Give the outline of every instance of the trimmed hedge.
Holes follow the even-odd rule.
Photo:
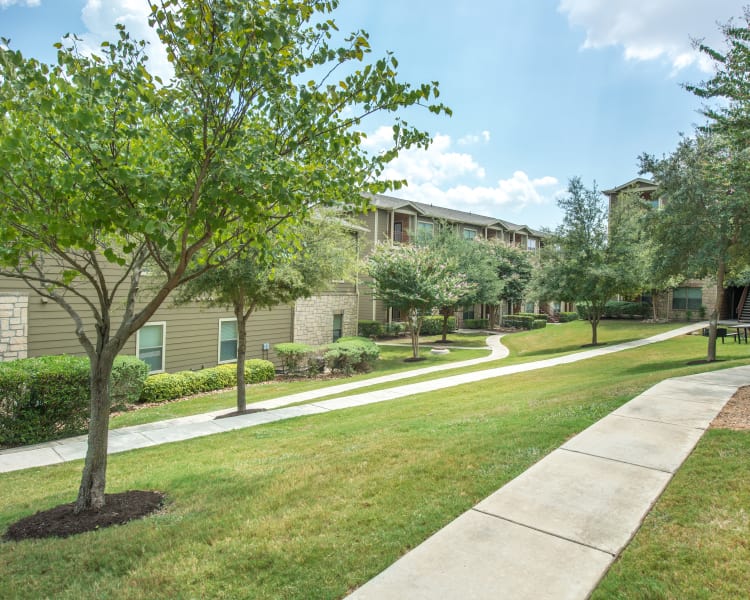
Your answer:
[[[384,331],[383,325],[379,321],[367,320],[358,321],[358,335],[367,338],[374,338],[382,336]]]
[[[284,372],[288,374],[292,373],[296,373],[300,371],[303,364],[307,363],[310,357],[316,351],[313,347],[306,344],[290,342],[288,343],[281,343],[274,346],[275,351],[281,360],[284,368]]]
[[[489,319],[465,319],[463,322],[463,327],[467,329],[487,329],[489,326]]]
[[[390,336],[398,336],[404,333],[407,328],[405,323],[401,322],[393,322],[385,324],[383,331],[385,335]]]
[[[639,302],[617,301],[610,301],[605,304],[604,318],[643,318],[650,313],[651,308],[648,304]]]
[[[517,316],[532,317],[533,319],[549,321],[549,315],[548,315],[544,313],[526,313],[522,312],[512,316]]]
[[[570,322],[578,320],[579,316],[577,312],[559,312],[559,321],[562,323]]]
[[[423,319],[423,323],[421,329],[420,334],[425,336],[442,334],[444,316],[425,316]],[[448,332],[452,332],[456,330],[456,319],[452,316],[448,318]]]
[[[545,319],[533,319],[531,329],[537,329],[546,328],[547,324],[547,320]]]
[[[329,345],[324,355],[327,366],[333,372],[341,372],[348,376],[355,372],[366,372],[371,370],[380,353],[379,347],[368,338],[358,337],[344,337]]]
[[[502,323],[504,327],[510,327],[524,329],[531,329],[535,320],[534,316],[515,315],[511,315],[503,318]]]
[[[140,402],[162,402],[200,393],[213,391],[235,386],[237,382],[236,375],[236,364],[224,364],[216,367],[194,371],[183,371],[175,373],[161,373],[150,376],[146,379],[143,391],[140,398]],[[247,384],[258,383],[275,379],[275,368],[270,361],[258,359],[250,359],[245,361],[245,379]]]
[[[90,365],[87,357],[61,355],[24,359],[0,364],[0,445],[11,446],[38,443],[85,433],[88,428],[90,397]],[[137,401],[148,371],[147,365],[133,356],[116,357],[112,372],[111,387],[112,408]]]

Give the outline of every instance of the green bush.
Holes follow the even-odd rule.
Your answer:
[[[542,319],[546,321],[549,321],[549,317],[547,314],[543,313],[530,313],[520,312],[513,316],[518,316],[531,317],[534,319]]]
[[[533,319],[531,329],[537,329],[546,328],[547,324],[547,320],[545,319]]]
[[[88,427],[90,396],[90,367],[88,358],[65,355],[24,359],[0,364],[0,445],[9,446],[38,443],[85,433]],[[145,363],[133,357],[116,357],[110,386],[112,405],[116,407],[133,401],[141,388],[148,369]]]
[[[442,334],[444,317],[442,316],[424,316],[421,331],[421,335],[429,336]],[[448,318],[448,332],[452,332],[456,330],[456,319],[452,316]]]
[[[341,372],[348,376],[355,372],[366,372],[372,369],[379,356],[380,351],[377,345],[367,338],[357,337],[346,337],[330,345],[324,355],[327,366],[333,372]]]
[[[382,336],[384,331],[383,326],[379,321],[368,320],[358,321],[358,335],[367,338],[376,338]]]
[[[213,391],[231,387],[237,385],[236,370],[236,363],[231,363],[197,371],[183,371],[175,373],[161,373],[147,377],[140,399],[141,402],[162,402],[200,393]],[[273,364],[269,361],[258,359],[250,359],[245,361],[245,376],[246,384],[258,383],[271,380],[275,377],[275,370]]]
[[[406,324],[402,322],[392,322],[385,324],[383,329],[384,335],[391,336],[398,336],[403,334],[406,330]]]
[[[502,323],[504,327],[509,327],[523,329],[531,329],[535,320],[533,316],[525,315],[510,315],[503,318],[503,322]]]
[[[274,347],[275,352],[279,355],[283,365],[285,374],[293,374],[299,372],[302,366],[306,362],[308,358],[316,349],[306,344],[296,343],[291,342],[287,343],[276,344]]]
[[[603,316],[606,318],[643,318],[650,312],[650,306],[647,304],[639,302],[619,301],[608,301],[605,306],[605,311]]]
[[[489,319],[465,319],[463,322],[463,327],[467,329],[487,329],[489,326]]]
[[[578,320],[578,312],[560,312],[559,315],[559,319],[561,323],[571,322],[577,320]]]

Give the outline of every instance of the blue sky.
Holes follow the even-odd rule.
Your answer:
[[[710,66],[693,51],[690,38],[702,38],[715,47],[722,47],[718,24],[742,15],[742,0],[344,0],[334,16],[342,32],[362,28],[369,32],[374,58],[389,50],[398,57],[400,78],[415,83],[439,80],[442,100],[453,109],[453,117],[437,117],[425,111],[410,111],[405,119],[431,132],[435,144],[426,152],[407,152],[394,162],[388,174],[408,179],[410,185],[394,195],[487,215],[538,228],[556,226],[562,218],[555,199],[564,193],[569,177],[580,176],[588,186],[595,182],[603,190],[637,177],[637,156],[644,151],[661,155],[674,149],[680,132],[689,133],[701,122],[700,101],[682,89],[680,83],[695,83],[710,76]],[[110,37],[115,21],[123,22],[136,36],[149,38],[145,0],[0,0],[0,36],[10,38],[13,47],[47,61],[53,60],[52,46],[66,31],[81,34],[91,47]],[[364,125],[374,151],[386,134],[383,121],[375,120]]]

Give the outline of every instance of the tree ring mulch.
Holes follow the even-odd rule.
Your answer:
[[[427,359],[423,357],[413,358],[415,357],[410,357],[405,359],[404,360],[403,362],[409,363],[425,361]]]
[[[157,512],[164,504],[165,495],[157,491],[132,490],[115,494],[105,494],[105,506],[99,510],[87,510],[74,515],[75,503],[63,504],[24,518],[11,525],[2,537],[3,541],[19,541],[29,539],[41,539],[51,537],[65,538],[77,534],[117,525],[121,525],[133,520],[142,518]]]
[[[709,427],[713,429],[721,428],[742,431],[750,431],[750,386],[746,386],[738,389]]]
[[[216,416],[213,420],[217,420],[232,417],[266,411],[266,409],[262,408],[252,408],[250,409],[246,409],[242,411],[235,411]]]

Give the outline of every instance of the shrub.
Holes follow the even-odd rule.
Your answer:
[[[231,363],[197,371],[183,371],[175,373],[163,373],[152,375],[147,378],[140,398],[141,402],[161,402],[192,395],[203,392],[209,392],[235,386],[237,382],[236,375],[236,363]],[[247,384],[259,383],[273,379],[275,375],[274,365],[269,361],[258,359],[250,359],[245,361],[245,378]]]
[[[406,325],[401,322],[392,322],[384,325],[384,334],[388,336],[398,336],[402,334],[406,331]]]
[[[559,315],[559,319],[561,323],[571,322],[577,320],[578,320],[578,312],[560,312]]]
[[[378,346],[368,339],[360,337],[340,338],[336,343],[329,345],[324,357],[327,365],[332,372],[341,372],[348,376],[355,372],[366,372],[371,370],[380,353]]]
[[[547,320],[545,319],[533,319],[531,329],[537,329],[546,328],[547,324]]]
[[[528,313],[520,312],[513,316],[518,316],[531,317],[534,319],[542,319],[546,321],[550,320],[547,314],[543,313]]]
[[[444,317],[440,316],[424,316],[421,330],[421,334],[426,336],[442,334]],[[448,331],[451,332],[456,330],[456,319],[452,316],[448,318]]]
[[[367,338],[374,338],[382,336],[384,331],[383,325],[378,321],[368,320],[358,321],[358,335]]]
[[[510,315],[503,318],[503,326],[524,329],[531,329],[534,321],[535,320],[533,316],[521,315]]]
[[[642,318],[649,313],[650,308],[648,304],[638,302],[618,301],[610,301],[606,303],[604,317],[607,318]]]
[[[463,322],[463,327],[469,329],[487,329],[489,326],[489,319],[465,319]]]
[[[308,356],[314,352],[314,348],[306,344],[296,343],[291,342],[287,343],[275,344],[274,349],[281,359],[285,373],[297,373],[301,368]]]
[[[88,427],[90,397],[89,374],[90,367],[88,358],[64,355],[24,359],[0,364],[0,445],[8,446],[38,443],[84,433]],[[132,402],[139,392],[148,369],[146,365],[134,357],[118,357],[113,367],[111,383],[112,406]]]

